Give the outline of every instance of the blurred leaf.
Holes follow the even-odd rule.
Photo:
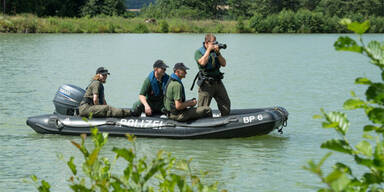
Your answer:
[[[361,77],[359,77],[355,79],[355,83],[357,84],[361,84],[368,85],[372,84],[372,83],[369,79],[364,77],[365,78]]]
[[[313,119],[322,119],[324,117],[321,115],[317,115],[319,114],[315,115],[314,114]]]
[[[321,143],[321,148],[325,148],[336,151],[349,154],[353,154],[353,150],[345,140],[340,140],[332,139],[327,141],[322,144]]]
[[[372,136],[368,133],[363,133],[363,138],[369,139],[370,140],[374,140],[373,136]]]
[[[75,142],[76,141],[71,141],[72,144],[77,147],[84,156],[84,157],[88,157],[89,156],[89,152],[88,151],[83,144],[81,145]]]
[[[331,123],[323,122],[322,125],[323,128],[336,128],[338,125],[338,123],[336,122]]]
[[[95,148],[91,154],[90,155],[88,159],[87,160],[87,164],[90,166],[92,166],[97,159],[98,159],[98,155],[100,150],[100,148]]]
[[[179,170],[187,171],[188,169],[188,165],[187,161],[183,160],[181,162],[180,160],[177,164],[176,168],[181,169]]]
[[[342,163],[339,162],[335,164],[335,168],[337,169],[341,169],[345,172],[351,175],[352,175],[352,171],[350,167]]]
[[[37,182],[38,180],[39,179],[35,176],[37,175],[32,175],[31,177],[32,181]]]
[[[383,60],[384,56],[384,49],[382,49],[380,43],[377,41],[371,41],[370,43],[369,41],[368,47],[367,45],[366,51],[369,52],[370,56],[374,59],[379,60]]]
[[[355,157],[355,162],[361,165],[363,165],[367,167],[372,167],[373,165],[373,161],[369,159],[359,157],[358,155],[353,156]]]
[[[93,192],[94,190],[89,189],[86,187],[82,185],[78,184],[73,184],[75,185],[70,185],[70,187],[73,191],[80,192]]]
[[[331,188],[335,191],[343,191],[347,186],[350,182],[350,180],[344,172],[340,172],[339,170],[336,170],[333,172],[328,176],[327,176],[326,180],[328,180],[328,179],[332,181],[331,184]],[[329,177],[331,178],[328,178]]]
[[[325,113],[323,112],[327,122],[323,123],[323,127],[327,128],[332,127],[333,127],[337,130],[336,131],[343,135],[345,135],[349,128],[349,121],[344,113],[338,112],[333,112]]]
[[[382,79],[384,82],[384,70],[381,74]]]
[[[68,166],[71,170],[74,176],[75,175],[77,174],[77,172],[76,166],[73,162],[74,158],[75,157],[71,156],[69,161],[67,163]]]
[[[81,149],[81,148],[80,144],[76,143],[78,142],[72,141],[71,142],[72,144],[79,149]]]
[[[382,83],[375,83],[371,85],[370,85],[366,92],[367,100],[370,101],[374,101],[375,103],[383,105],[384,103],[384,84]]]
[[[327,177],[325,177],[325,182],[327,183],[331,183],[338,179],[342,176],[343,172],[342,172],[339,170],[338,169],[334,169],[332,172],[327,175]]]
[[[383,143],[384,141],[381,141],[380,143],[379,141],[375,147],[374,158],[374,163],[377,167],[379,170],[384,171],[384,143]]]
[[[133,143],[134,141],[135,143],[136,137],[132,134],[126,134],[126,136],[128,140],[129,141]]]
[[[344,18],[340,20],[340,24],[348,26],[348,25],[352,23],[351,19],[345,18]]]
[[[131,151],[133,150],[129,150],[125,148],[117,148],[115,147],[111,150],[117,154],[117,157],[122,157],[129,162],[132,163],[135,156],[135,154]]]
[[[50,190],[50,184],[44,180],[41,181],[41,185],[42,186],[38,187],[39,192],[49,192]]]
[[[350,93],[352,97],[356,97],[356,95],[354,91],[351,91]]]
[[[328,152],[327,154],[323,156],[321,160],[320,160],[318,164],[316,164],[313,160],[309,160],[307,163],[307,166],[303,166],[303,168],[312,172],[316,174],[321,176],[322,174],[321,167],[326,160],[327,159],[332,155],[332,152]]]
[[[356,145],[356,148],[358,152],[368,157],[371,157],[372,155],[372,147],[370,143],[364,140],[365,141],[362,141]]]
[[[366,132],[372,131],[377,129],[378,127],[371,125],[367,125],[364,127],[364,131],[368,131]]]
[[[384,109],[382,108],[375,108],[369,112],[368,115],[369,119],[374,123],[380,124],[384,124]]]
[[[347,36],[343,36],[345,37],[339,37],[337,41],[334,44],[335,49],[338,51],[348,51],[362,53],[363,50],[361,46],[357,45],[356,41]]]
[[[354,98],[350,99],[349,99],[346,101],[345,102],[343,106],[345,108],[343,109],[350,110],[361,108],[365,105],[365,101],[362,100],[358,98]]]
[[[369,28],[370,27],[370,23],[369,20],[367,20],[362,23],[357,22],[353,22],[347,25],[349,30],[350,30],[360,35],[361,35],[366,32]]]
[[[87,119],[89,118],[84,117],[82,117],[82,120],[86,122],[90,121]]]
[[[380,183],[381,179],[377,178],[374,174],[370,173],[366,173],[363,175],[364,181],[365,183],[369,184]]]

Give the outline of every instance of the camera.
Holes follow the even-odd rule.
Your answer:
[[[218,45],[219,49],[226,49],[227,47],[227,45],[225,44],[220,43],[216,41],[212,43],[215,45]]]

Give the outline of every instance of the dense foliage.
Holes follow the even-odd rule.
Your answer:
[[[143,191],[147,192],[158,191],[174,191],[187,192],[198,191],[211,192],[218,191],[216,185],[218,184],[207,185],[203,184],[200,178],[192,173],[189,161],[184,160],[180,161],[160,150],[154,159],[148,160],[145,156],[139,159],[135,144],[135,138],[128,135],[128,140],[133,144],[132,148],[119,148],[115,147],[111,150],[115,153],[115,159],[112,161],[105,157],[100,157],[101,150],[107,142],[108,134],[104,133],[99,133],[96,128],[92,130],[92,138],[94,146],[92,150],[85,146],[86,134],[82,135],[80,144],[74,141],[70,142],[80,151],[83,156],[84,160],[81,165],[76,165],[73,156],[70,157],[67,165],[72,174],[68,179],[70,188],[74,191],[81,192],[79,191],[89,192],[100,191],[104,192],[113,191],[138,192]],[[35,182],[37,189],[41,192],[49,192],[51,187],[47,181],[43,180],[39,182],[37,176],[32,176],[32,180]],[[117,159],[123,159],[126,163],[126,167],[118,170],[122,170],[122,175],[111,173]]]
[[[346,28],[338,23],[339,17],[326,17],[321,14],[303,10],[295,13],[291,11],[282,11],[281,13],[272,15],[264,19],[260,15],[256,15],[247,21],[240,18],[236,21],[232,20],[194,20],[174,18],[160,19],[152,23],[146,23],[144,19],[139,17],[127,18],[116,16],[102,16],[74,18],[44,17],[42,18],[27,14],[12,16],[0,17],[0,33],[146,33],[150,32],[155,33],[181,33],[185,32],[192,33],[241,33],[245,32],[268,33],[283,33],[287,32],[292,33],[341,33],[348,32]],[[371,26],[368,32],[375,33],[384,33],[384,17],[371,17]]]
[[[0,7],[7,14],[31,13],[40,16],[55,16],[76,17],[88,14],[92,16],[96,14],[114,15],[123,13],[126,8],[140,8],[145,5],[142,11],[143,16],[155,18],[183,17],[195,19],[240,19],[238,18],[248,19],[256,15],[260,15],[265,18],[270,15],[277,14],[284,10],[289,10],[295,12],[301,9],[308,10],[312,12],[321,13],[326,16],[333,17],[333,16],[344,17],[353,15],[368,16],[384,16],[384,0],[283,0],[207,0],[27,0],[1,0]]]
[[[206,18],[221,19],[237,19],[240,17],[247,19],[255,15],[260,15],[264,17],[271,15],[280,13],[281,11],[288,10],[295,12],[301,9],[312,11],[317,13],[321,13],[326,16],[333,17],[333,16],[344,17],[352,15],[371,16],[384,16],[384,0],[283,0],[285,1],[277,0],[200,0],[156,0],[155,4],[151,4],[143,9],[142,14],[150,17],[159,18],[179,17],[185,15],[190,18],[199,19],[208,19]]]
[[[346,114],[341,112],[326,112],[322,110],[322,115],[314,116],[317,118],[326,118],[322,125],[325,128],[332,128],[338,133],[339,138],[326,141],[320,147],[348,155],[355,161],[353,167],[358,167],[360,171],[366,171],[361,174],[356,174],[351,167],[341,161],[334,165],[332,171],[326,176],[321,168],[325,160],[329,157],[331,153],[329,153],[317,163],[311,160],[304,168],[319,176],[321,180],[327,186],[318,190],[321,191],[384,191],[384,142],[383,138],[384,134],[384,42],[370,41],[367,45],[362,39],[362,34],[366,32],[370,27],[370,23],[366,21],[362,23],[354,22],[346,19],[341,22],[347,25],[348,29],[354,32],[358,35],[358,42],[347,36],[340,37],[334,44],[335,49],[339,51],[349,51],[358,53],[367,56],[372,64],[378,67],[381,77],[381,82],[375,82],[365,77],[360,77],[355,80],[356,84],[367,86],[364,100],[358,97],[352,91],[352,98],[344,102],[344,108],[348,110],[363,109],[367,117],[371,123],[363,127],[363,139],[355,145],[350,142],[346,137],[350,124]]]
[[[139,9],[146,5],[151,4],[149,3],[153,3],[156,1],[154,0],[125,0],[125,4],[128,9]]]
[[[50,16],[71,17],[75,17],[82,16],[86,15],[93,16],[101,14],[108,15],[119,15],[124,14],[125,10],[125,6],[123,0],[27,0],[29,1],[21,0],[1,0],[1,4],[0,6],[2,11],[9,15],[21,13],[31,13],[40,16]]]

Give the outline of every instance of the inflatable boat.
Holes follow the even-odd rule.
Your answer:
[[[139,137],[158,137],[188,139],[211,138],[225,138],[248,137],[267,134],[276,129],[282,134],[282,128],[287,125],[288,113],[283,107],[260,108],[250,109],[232,109],[230,115],[221,117],[218,111],[213,111],[213,117],[200,119],[187,122],[179,122],[169,119],[164,115],[156,115],[149,117],[143,115],[139,117],[113,118],[97,118],[87,119],[78,116],[78,106],[84,93],[82,89],[72,85],[63,85],[58,90],[54,99],[55,113],[51,114],[29,117],[26,122],[28,125],[38,133],[47,134],[78,135],[83,133],[90,134],[92,128],[97,127],[100,132],[107,132],[113,136],[124,136],[127,134],[132,134]]]

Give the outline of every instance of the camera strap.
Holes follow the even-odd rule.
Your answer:
[[[196,75],[193,81],[192,85],[190,89],[192,91],[194,87],[196,81],[199,76],[199,74],[202,72],[199,71]]]

